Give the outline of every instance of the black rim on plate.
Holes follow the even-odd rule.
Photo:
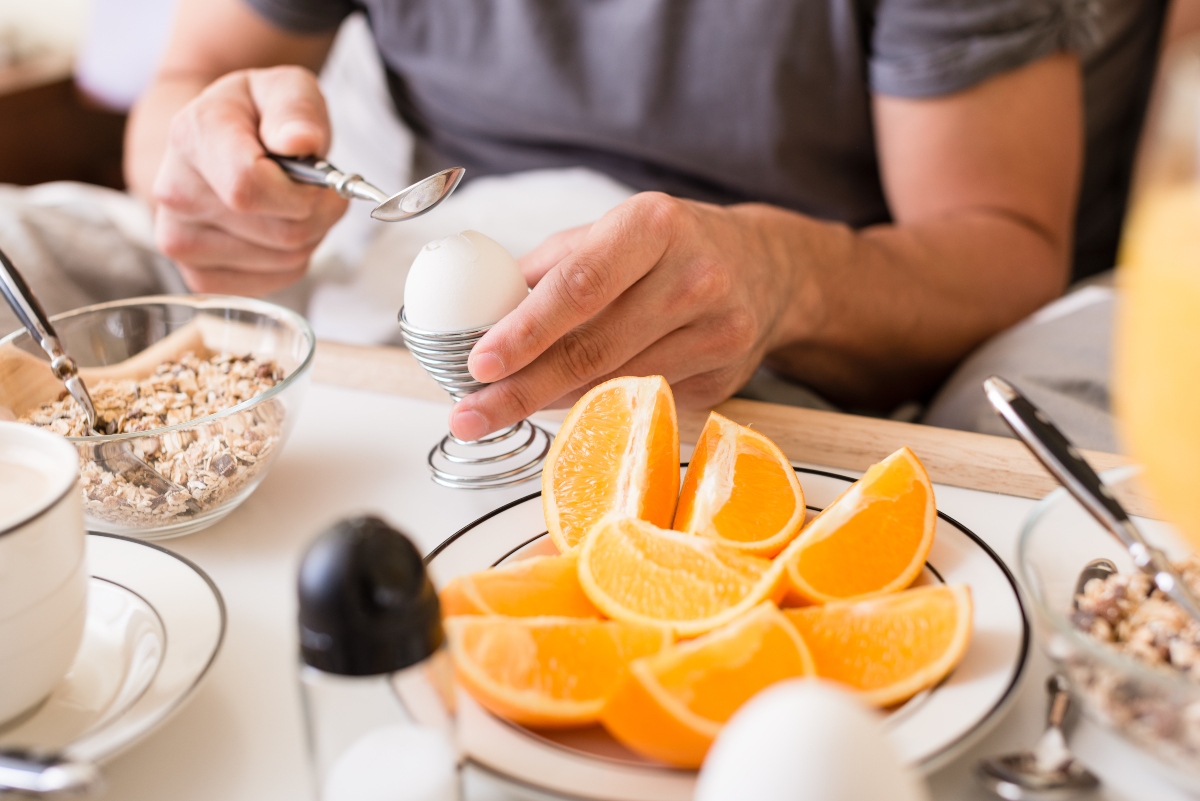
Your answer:
[[[975,724],[952,742],[921,760],[920,765],[936,761],[944,754],[959,743],[970,738],[1011,699],[1025,671],[1031,639],[1031,626],[1023,596],[1012,572],[1000,557],[984,540],[958,521],[939,510],[937,516],[962,533],[987,555],[1001,572],[1010,587],[1021,617],[1021,641],[1015,669],[1004,691],[997,700]],[[540,497],[542,493],[538,491],[506,503],[471,522],[438,544],[424,559],[426,565],[431,564],[435,558],[456,541],[474,529],[506,511]],[[818,476],[853,483],[855,478],[827,471],[793,466],[795,473]],[[470,762],[491,773],[526,786],[533,786],[522,779],[508,775],[493,767],[468,758]],[[511,549],[492,564],[498,565],[514,553],[547,534],[543,531]],[[541,737],[538,741],[556,747],[578,756],[582,753]],[[679,771],[669,766],[645,765],[646,770]],[[926,567],[943,583],[942,575],[926,561]],[[530,732],[522,727],[512,726],[526,735]],[[594,755],[584,754],[589,758],[603,759]],[[681,468],[686,468],[689,462],[681,462]],[[632,763],[620,762],[629,767],[635,767]],[[821,510],[808,506],[813,511]]]

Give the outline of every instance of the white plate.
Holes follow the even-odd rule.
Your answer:
[[[223,639],[226,622],[224,603],[217,588],[202,570],[184,558],[153,544],[113,535],[92,533],[87,536],[87,560],[91,576],[86,627],[82,644],[70,672],[41,706],[21,721],[0,731],[0,747],[17,747],[66,753],[72,759],[91,763],[108,759],[154,728],[183,705],[209,669]]]
[[[887,725],[891,742],[904,761],[927,773],[946,763],[994,724],[1012,699],[1029,652],[1030,625],[1012,575],[1000,559],[979,537],[942,513],[924,574],[917,583],[964,583],[971,587],[975,610],[973,639],[962,662],[939,686],[920,694],[889,714]],[[598,728],[559,732],[535,732],[494,717],[460,692],[459,738],[466,755],[478,766],[517,785],[569,797],[607,801],[685,801],[692,797],[696,773],[662,766],[631,753]],[[546,533],[539,492],[502,507],[473,522],[438,546],[426,559],[438,587],[455,577],[511,560],[555,551]],[[811,514],[834,500],[854,479],[796,467]]]

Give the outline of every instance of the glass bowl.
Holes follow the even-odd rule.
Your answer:
[[[1105,558],[1113,562],[1122,574],[1136,571],[1125,548],[1061,487],[1039,502],[1023,524],[1018,545],[1017,566],[1020,580],[1031,596],[1039,619],[1038,635],[1048,655],[1067,676],[1087,715],[1159,762],[1174,782],[1193,791],[1200,791],[1200,684],[1169,667],[1156,667],[1141,662],[1092,637],[1073,624],[1075,588],[1080,573],[1091,560]],[[1150,542],[1163,550],[1174,560],[1183,558],[1193,550],[1176,530],[1161,520],[1134,517],[1139,529]],[[1139,469],[1120,468],[1104,473],[1105,482],[1133,515],[1144,510],[1145,501],[1133,500]]]
[[[189,421],[133,433],[69,438],[80,453],[86,522],[89,529],[145,539],[159,539],[192,533],[215,523],[244,501],[267,474],[288,438],[307,387],[316,340],[312,330],[302,316],[274,304],[246,298],[196,295],[141,297],[91,306],[52,317],[60,339],[79,365],[89,387],[104,379],[122,380],[149,377],[160,363],[189,351],[205,356],[220,354],[273,361],[283,371],[283,380],[256,396],[221,411]],[[50,372],[47,357],[23,329],[0,340],[0,415],[19,417],[26,411],[64,396],[66,391]],[[107,443],[120,443],[163,475],[189,490],[161,495],[104,467],[97,455]]]

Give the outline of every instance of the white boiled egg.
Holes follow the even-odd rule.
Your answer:
[[[831,683],[810,679],[795,679],[776,684],[750,699],[723,727],[701,768],[694,801],[735,801],[742,798],[757,801],[929,801],[928,787],[917,773],[901,763],[884,733],[880,715]]]
[[[406,321],[416,328],[434,332],[458,332],[492,325],[516,308],[529,291],[516,259],[495,241],[479,232],[468,230],[463,233],[432,241],[425,245],[415,259],[405,281],[404,310]]]
[[[330,767],[321,796],[322,801],[454,801],[458,800],[457,755],[455,745],[446,733],[417,725],[399,724],[372,730],[353,743]]]

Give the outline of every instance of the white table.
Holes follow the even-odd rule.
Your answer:
[[[296,681],[295,571],[305,546],[330,523],[353,514],[376,513],[410,535],[425,552],[465,524],[502,503],[537,490],[536,482],[505,490],[470,492],[441,488],[429,481],[423,456],[445,430],[447,404],[314,383],[291,439],[273,470],[253,496],[225,520],[200,533],[163,544],[198,563],[219,585],[228,607],[229,623],[224,646],[205,684],[179,715],[106,766],[112,801],[266,801],[311,798]],[[979,757],[1030,745],[1042,729],[1048,663],[1036,648],[1012,712],[971,750],[931,777],[932,796],[939,800],[991,798],[975,785],[969,773]],[[1143,759],[1094,726],[1079,725],[1071,744],[1106,781],[1102,799],[1186,799],[1157,777]],[[1033,502],[1026,499],[937,485],[938,507],[980,535],[1011,565],[1019,525]]]

